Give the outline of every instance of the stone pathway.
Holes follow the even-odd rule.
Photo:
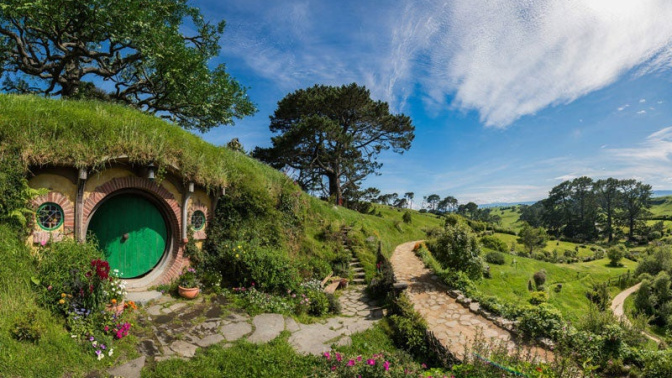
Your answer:
[[[519,347],[518,343],[510,332],[499,327],[491,321],[470,311],[447,294],[447,289],[413,252],[413,248],[416,242],[410,242],[397,246],[390,260],[397,281],[408,283],[406,293],[417,312],[421,314],[427,322],[429,329],[444,346],[455,356],[459,359],[463,359],[465,347],[471,347],[475,338],[479,333],[488,340],[497,343],[504,343],[509,351],[513,351]],[[543,349],[535,347],[530,348],[520,345],[545,360],[552,360],[552,355]]]
[[[342,316],[330,318],[314,324],[299,324],[293,318],[277,314],[262,314],[252,317],[244,313],[228,312],[222,308],[226,303],[224,297],[217,297],[212,301],[207,301],[200,297],[190,302],[181,301],[167,296],[163,296],[142,310],[137,322],[149,332],[137,336],[141,339],[138,349],[142,356],[123,365],[111,369],[107,372],[115,377],[140,378],[140,371],[148,360],[160,361],[171,358],[189,359],[193,357],[198,349],[221,343],[225,347],[230,347],[234,341],[244,338],[253,343],[266,343],[276,338],[283,330],[290,332],[289,342],[298,353],[320,355],[324,352],[330,350],[332,344],[348,346],[351,342],[350,335],[367,330],[382,316],[382,310],[363,293],[364,286],[352,285],[340,295]]]

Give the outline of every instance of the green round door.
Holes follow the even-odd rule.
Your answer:
[[[155,267],[163,255],[167,244],[167,229],[165,221],[159,210],[152,202],[141,196],[130,194],[123,194],[111,198],[103,203],[94,214],[89,224],[88,230],[96,236],[100,247],[104,252],[112,269],[118,269],[122,278],[132,278],[140,276],[148,272]]]

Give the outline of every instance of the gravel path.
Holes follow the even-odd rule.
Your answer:
[[[509,351],[513,351],[519,348],[531,349],[532,353],[546,360],[552,360],[552,353],[537,347],[529,348],[518,343],[510,332],[499,327],[489,320],[472,312],[460,304],[446,293],[447,289],[413,252],[413,248],[416,242],[409,242],[398,246],[390,259],[397,281],[409,283],[406,292],[416,311],[421,314],[428,324],[429,329],[449,351],[459,359],[463,359],[465,347],[470,348],[478,332],[488,340],[495,343],[504,343]]]
[[[624,303],[627,297],[638,290],[641,285],[641,282],[637,284],[620,292],[612,301],[610,308],[612,312],[613,312],[617,319],[621,320],[627,324],[631,324],[627,317],[624,313]],[[651,340],[656,341],[654,342],[659,343],[662,341],[660,339],[645,332],[642,332],[642,334]]]

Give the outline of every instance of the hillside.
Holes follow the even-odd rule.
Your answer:
[[[166,169],[178,168],[187,178],[213,190],[222,186],[227,187],[227,193],[215,212],[226,216],[214,222],[212,234],[230,236],[228,240],[215,239],[212,243],[247,242],[285,258],[302,272],[305,278],[322,278],[329,271],[350,260],[342,248],[340,236],[345,228],[353,253],[359,257],[369,280],[374,275],[376,261],[375,254],[380,243],[383,253],[389,255],[396,245],[406,241],[425,238],[423,229],[441,225],[442,221],[434,215],[412,212],[412,223],[403,223],[401,210],[380,206],[373,207],[371,214],[363,214],[327,203],[304,193],[285,175],[241,153],[209,144],[199,137],[165,121],[122,106],[88,101],[66,101],[30,96],[0,95],[0,160],[10,166],[30,167],[48,165],[86,167],[92,172],[103,168],[110,159],[123,156],[133,163],[145,164],[151,162]],[[34,308],[48,329],[40,344],[29,347],[32,370],[26,371],[27,362],[19,364],[15,352],[26,347],[5,332],[0,333],[0,342],[7,353],[0,353],[0,370],[12,376],[38,375],[59,376],[67,372],[79,375],[101,365],[87,355],[83,357],[76,343],[61,325],[44,310],[39,310],[35,296],[30,294],[30,281],[36,274],[30,251],[19,243],[11,231],[2,230],[1,252],[11,269],[0,269],[0,280],[3,284],[0,293],[0,324],[4,330],[10,327],[15,314]],[[230,215],[237,212],[241,215],[234,223]],[[72,360],[82,361],[77,367],[73,367]],[[69,357],[65,360],[60,358],[64,353]]]

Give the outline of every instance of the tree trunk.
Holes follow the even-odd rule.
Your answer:
[[[329,182],[329,196],[334,197],[336,205],[342,205],[343,203],[341,184],[339,178],[337,174],[329,174],[327,175]]]
[[[608,239],[608,243],[612,243],[613,239],[612,219],[611,212],[612,211],[608,210],[607,215],[607,221]]]
[[[629,240],[633,240],[634,216],[629,216]]]

